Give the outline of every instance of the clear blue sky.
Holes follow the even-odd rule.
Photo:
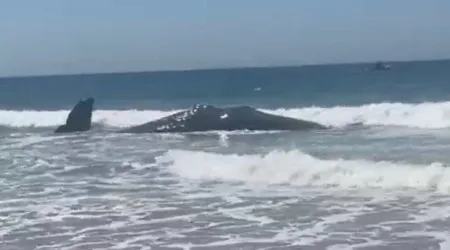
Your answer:
[[[0,76],[21,75],[153,70],[305,64],[383,60],[399,60],[445,58],[450,57],[450,0],[176,0],[3,0],[0,9]]]

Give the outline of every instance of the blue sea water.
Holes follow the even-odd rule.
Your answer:
[[[370,64],[327,65],[291,67],[180,71],[0,78],[0,249],[331,249],[450,249],[450,171],[447,167],[450,161],[450,61],[394,62],[390,70],[373,71]],[[115,130],[153,120],[198,103],[222,106],[249,105],[265,112],[313,121],[330,126],[331,130],[306,132],[216,131],[205,133],[142,135],[115,134]],[[69,111],[78,100],[89,96],[96,98],[92,132],[56,135],[52,131],[64,121]],[[363,126],[348,126],[357,122]]]
[[[156,109],[183,108],[200,102],[221,105],[243,104],[271,108],[280,107],[358,105],[383,102],[404,102],[445,101],[450,97],[449,70],[450,61],[433,61],[429,62],[394,63],[395,70],[383,71],[368,71],[372,65],[364,64],[266,68],[229,69],[221,70],[170,71],[162,72],[101,74],[40,77],[8,78],[0,78],[0,108],[9,109],[52,109],[70,108],[77,99],[86,96],[94,96],[98,101],[98,108],[105,109],[152,108]],[[260,87],[261,91],[254,91]]]

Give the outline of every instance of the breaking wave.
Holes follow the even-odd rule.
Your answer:
[[[350,124],[359,123],[370,126],[374,125],[389,126],[402,126],[429,129],[445,128],[450,127],[450,102],[427,102],[425,103],[412,104],[402,103],[387,103],[369,104],[358,106],[312,107],[281,109],[261,109],[263,111],[274,114],[313,121],[325,125],[338,127],[342,127]],[[14,110],[0,110],[0,126],[13,127],[51,127],[63,124],[69,111],[70,110],[48,111],[26,110],[22,111]],[[157,110],[96,110],[93,115],[93,122],[102,124],[113,127],[123,127],[140,124],[166,116],[180,110],[165,111]]]
[[[367,188],[400,189],[408,188],[419,189],[431,189],[444,192],[450,192],[450,169],[441,163],[433,163],[425,165],[381,161],[377,162],[368,160],[320,159],[297,150],[287,151],[273,151],[267,154],[255,154],[229,155],[199,151],[177,150],[170,150],[163,155],[156,158],[158,164],[166,165],[172,173],[182,178],[205,181],[225,181],[264,184],[283,184],[299,186],[328,187],[348,189],[349,188]]]

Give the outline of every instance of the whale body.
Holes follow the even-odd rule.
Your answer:
[[[154,121],[151,121],[137,126],[133,126],[120,131],[123,133],[165,133],[188,132],[222,131],[248,130],[253,131],[258,130],[265,131],[272,130],[279,131],[288,130],[295,131],[317,129],[326,129],[327,127],[317,123],[265,113],[249,106],[241,106],[224,108],[220,108],[209,105],[196,105],[190,109],[173,114]]]
[[[193,132],[218,131],[233,131],[237,130],[264,131],[298,131],[318,129],[327,129],[328,127],[322,125],[314,122],[274,115],[263,112],[248,106],[243,106],[220,108],[210,105],[196,105],[191,108],[162,118],[139,125],[129,127],[119,131],[121,133],[170,133]],[[58,127],[54,132],[59,133],[81,132],[90,130],[92,121],[92,117],[94,98],[88,98],[84,100],[80,100],[70,112],[64,125]]]

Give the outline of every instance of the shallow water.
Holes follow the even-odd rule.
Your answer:
[[[130,135],[101,132],[67,135],[53,135],[47,132],[3,134],[0,153],[1,173],[0,245],[2,249],[151,249],[251,249],[351,249],[445,249],[449,238],[450,172],[444,165],[450,161],[448,154],[450,134],[445,131],[420,132],[412,130],[404,135],[392,135],[395,130],[366,129],[354,130],[344,129],[324,132],[236,133],[220,133],[169,135]],[[426,158],[419,155],[433,150]],[[396,151],[404,152],[401,157]]]
[[[369,64],[169,72],[11,78],[0,78],[0,250],[53,249],[314,249],[318,250],[365,249],[450,249],[449,217],[450,213],[450,129],[450,61],[393,63],[390,71],[368,71]],[[298,132],[218,132],[182,134],[135,135],[113,133],[122,128],[160,118],[198,103],[223,106],[249,105],[269,113],[314,121],[334,128],[326,131]],[[91,132],[66,135],[55,135],[51,132],[65,120],[70,109],[80,98],[95,97],[94,127]]]

